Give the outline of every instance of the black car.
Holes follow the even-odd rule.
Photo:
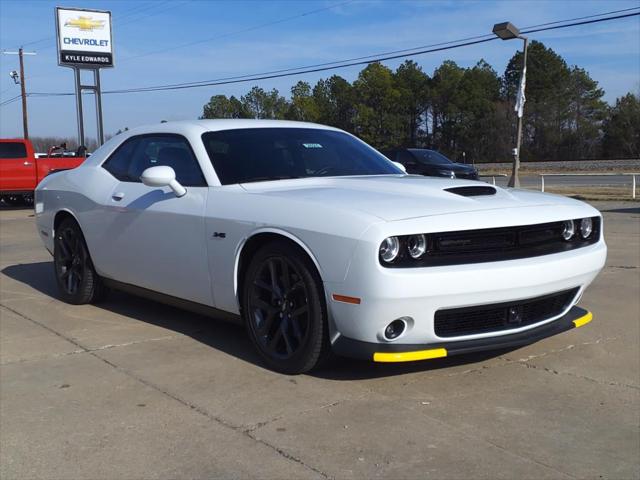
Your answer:
[[[399,149],[383,152],[390,160],[403,164],[408,174],[419,174],[419,175],[478,180],[478,171],[472,166],[453,162],[437,151],[428,149],[409,148],[407,149]]]

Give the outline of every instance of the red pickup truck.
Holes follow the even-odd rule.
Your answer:
[[[85,157],[54,156],[53,152],[58,147],[49,149],[47,156],[36,158],[33,147],[30,141],[25,139],[0,139],[0,199],[6,204],[14,205],[22,203],[33,203],[33,191],[37,185],[44,177],[53,172],[75,168],[84,161]]]

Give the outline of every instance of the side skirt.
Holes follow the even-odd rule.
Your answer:
[[[206,305],[186,300],[176,297],[133,285],[102,277],[102,281],[107,287],[168,305],[220,320],[242,325],[243,321],[240,315],[225,311]]]

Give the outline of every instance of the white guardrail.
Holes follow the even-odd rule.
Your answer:
[[[564,176],[632,176],[632,199],[636,199],[636,176],[640,176],[640,173],[551,173],[549,174],[539,174],[541,181],[541,191],[544,192],[545,190],[545,177]],[[495,178],[494,183],[495,185]]]
[[[496,177],[506,177],[509,175],[503,174],[496,174],[494,175],[479,175],[480,178],[484,177],[485,178],[492,178],[492,183],[495,187],[496,183],[495,181]]]

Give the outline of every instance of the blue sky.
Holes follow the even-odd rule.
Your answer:
[[[57,66],[54,33],[54,9],[56,5],[112,10],[116,68],[102,70],[103,90],[210,79],[312,64],[458,39],[490,32],[494,23],[507,20],[521,27],[640,6],[639,0],[427,1],[335,0],[245,1],[166,0],[144,1],[58,1],[0,0],[0,49],[13,50],[22,44],[52,37],[24,48],[38,55],[26,57],[27,88],[32,92],[64,92],[73,90],[72,70]],[[608,102],[630,91],[640,92],[640,16],[622,20],[534,34],[530,37],[541,41],[564,57],[569,64],[584,67],[605,91]],[[351,67],[345,69],[256,82],[178,91],[103,96],[105,131],[110,134],[121,128],[167,120],[195,118],[201,114],[203,104],[214,94],[243,95],[254,83],[266,89],[276,88],[287,97],[292,84],[301,79],[312,83],[336,73],[352,81],[362,67]],[[74,97],[29,98],[30,134],[34,136],[74,136],[76,132]],[[501,74],[516,49],[522,47],[519,41],[497,41],[449,51],[413,57],[429,75],[446,58],[466,67],[483,58]],[[0,137],[22,136],[20,101],[0,107]],[[19,94],[19,86],[14,85],[7,72],[18,67],[17,56],[0,55],[0,102]],[[331,6],[326,10],[265,27],[259,25]],[[86,124],[87,136],[94,136],[93,110],[89,106]],[[186,48],[165,49],[206,39],[211,39]],[[402,60],[385,63],[394,69]]]

